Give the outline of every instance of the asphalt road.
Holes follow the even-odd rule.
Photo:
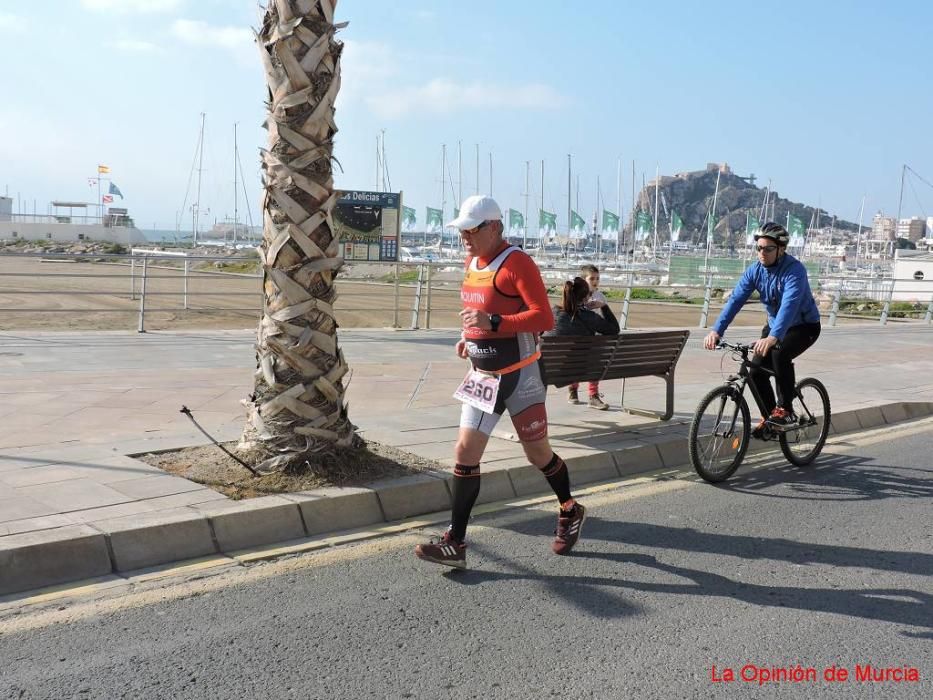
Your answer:
[[[590,515],[575,554],[561,559],[549,553],[554,520],[551,503],[480,514],[470,532],[469,571],[451,572],[414,559],[410,549],[425,533],[418,531],[187,580],[179,577],[148,586],[118,587],[89,598],[5,611],[0,617],[0,698],[449,698],[912,697],[933,698],[933,476],[929,461],[933,418],[831,441],[820,463],[808,469],[793,469],[775,454],[747,464],[724,487],[711,486],[688,477],[636,481],[585,496]],[[858,681],[856,665],[885,668],[917,670],[920,681]],[[773,676],[798,665],[814,669],[816,680],[759,681],[762,667]],[[846,680],[826,681],[825,670],[834,665],[850,672]]]

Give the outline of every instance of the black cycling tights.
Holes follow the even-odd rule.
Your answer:
[[[819,323],[794,325],[786,333],[784,339],[778,342],[763,359],[757,355],[753,361],[753,365],[772,369],[775,373],[775,381],[777,388],[777,402],[769,380],[771,376],[765,372],[752,370],[750,377],[756,388],[761,401],[759,407],[764,417],[768,417],[777,404],[790,411],[794,397],[796,381],[793,360],[814,344],[820,335],[821,327]],[[766,338],[770,333],[770,328],[767,323],[762,330],[761,338]]]

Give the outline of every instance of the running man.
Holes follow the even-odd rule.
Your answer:
[[[507,409],[528,460],[542,472],[559,501],[558,524],[551,551],[560,555],[569,553],[578,540],[585,517],[585,508],[572,498],[567,465],[552,449],[547,436],[546,391],[538,361],[537,335],[554,327],[554,319],[541,275],[535,263],[524,251],[504,241],[501,209],[491,197],[475,195],[464,200],[456,219],[446,225],[459,229],[467,253],[465,277],[461,290],[463,332],[455,347],[459,357],[469,359],[472,367],[454,395],[463,402],[455,459],[451,523],[441,540],[416,546],[415,553],[421,559],[461,569],[466,567],[465,537],[468,521],[480,489],[480,462],[491,434],[503,412]]]

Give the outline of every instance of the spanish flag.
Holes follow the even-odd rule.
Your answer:
[[[98,173],[101,174],[106,174],[110,172],[110,170],[109,166],[103,165],[98,165]]]

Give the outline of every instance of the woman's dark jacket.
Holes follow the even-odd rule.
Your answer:
[[[553,310],[556,322],[554,330],[548,332],[543,335],[555,335],[560,336],[575,335],[592,336],[597,334],[604,335],[617,335],[620,331],[619,323],[608,305],[603,307],[597,312],[580,307],[573,315],[569,314],[560,307],[554,305]]]

